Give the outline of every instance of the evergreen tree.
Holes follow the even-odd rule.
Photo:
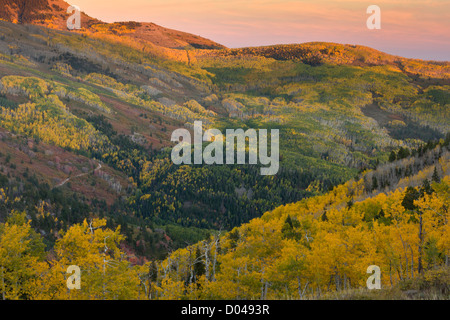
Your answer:
[[[412,187],[408,187],[406,191],[406,193],[403,199],[402,204],[403,207],[408,210],[415,210],[416,208],[415,204],[414,206],[414,201],[419,199],[420,195],[419,191]]]
[[[432,178],[433,183],[434,182],[439,183],[441,179],[438,172],[437,167],[435,166]]]
[[[420,190],[420,196],[422,197],[426,194],[431,195],[433,192],[433,190],[428,179],[425,179],[423,182],[422,186]]]
[[[401,147],[398,152],[397,157],[397,159],[404,159],[410,156],[410,152],[409,149]]]
[[[198,280],[201,276],[205,274],[205,267],[202,260],[202,255],[199,247],[196,248],[195,256],[194,269],[195,279]]]
[[[395,152],[393,151],[391,151],[389,158],[389,162],[393,162],[397,160],[397,157]]]
[[[375,175],[372,178],[372,191],[377,190],[379,185],[378,186],[378,181]]]

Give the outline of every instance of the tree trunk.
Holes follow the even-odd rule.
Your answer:
[[[298,288],[297,288],[300,299],[303,299],[302,289],[301,284],[300,277],[297,276],[297,278]]]
[[[423,214],[419,213],[420,217],[419,232],[419,249],[418,266],[418,270],[419,274],[422,274],[423,270],[422,261],[422,257],[423,239],[423,222],[422,215]]]
[[[209,253],[209,246],[207,242],[205,244],[205,262],[204,260],[205,266],[205,277],[208,282],[209,279],[209,267],[210,261],[208,253]]]
[[[392,263],[390,260],[390,264],[389,273],[391,288],[393,286],[392,273]]]
[[[2,285],[2,300],[5,300],[5,290],[6,292],[4,277],[4,268],[2,265],[1,269],[1,273]]]

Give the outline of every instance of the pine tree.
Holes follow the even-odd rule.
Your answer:
[[[389,158],[389,162],[393,162],[397,160],[397,157],[395,152],[393,151],[391,151]]]
[[[372,191],[377,190],[379,185],[378,186],[378,181],[375,175],[372,178]]]
[[[406,148],[401,147],[398,152],[397,157],[397,159],[404,159],[410,156],[410,150]]]
[[[152,261],[152,262],[149,268],[149,272],[150,280],[155,283],[157,280],[158,275],[158,271],[157,266],[155,261]]]
[[[402,205],[405,209],[410,210],[415,210],[416,208],[415,204],[414,206],[414,201],[419,199],[420,195],[419,191],[412,187],[408,187],[406,191],[405,195],[402,202]]]
[[[432,177],[432,181],[438,183],[442,180],[441,179],[438,172],[437,168],[435,165],[434,171]]]
[[[422,186],[420,190],[420,196],[422,197],[426,194],[431,195],[433,192],[433,190],[428,179],[425,179],[422,184]]]

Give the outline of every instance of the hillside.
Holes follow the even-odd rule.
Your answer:
[[[305,280],[324,291],[329,277],[335,276],[339,284],[362,283],[362,276],[345,269],[332,272],[330,268],[316,276],[311,274],[318,261],[299,266],[291,254],[285,259],[256,245],[265,237],[278,245],[278,252],[302,250],[311,259],[316,256],[329,268],[338,267],[319,250],[327,251],[323,241],[313,250],[300,239],[303,236],[296,222],[315,229],[310,231],[325,239],[328,237],[346,242],[345,237],[373,236],[373,215],[382,222],[379,209],[390,210],[386,203],[400,204],[404,199],[407,186],[420,192],[425,179],[442,183],[434,187],[438,205],[446,201],[441,192],[448,184],[448,144],[450,131],[450,62],[423,61],[392,56],[371,48],[323,42],[232,50],[205,39],[149,23],[122,22],[107,24],[83,14],[84,29],[70,32],[65,27],[67,3],[63,1],[0,1],[0,222],[11,227],[38,234],[43,247],[36,262],[56,257],[64,265],[62,242],[69,241],[70,233],[88,229],[90,221],[96,221],[105,232],[113,232],[117,254],[126,252],[122,268],[131,263],[157,268],[157,297],[186,297],[186,293],[170,292],[182,282],[192,285],[196,275],[198,281],[211,281],[210,262],[202,262],[203,245],[212,254],[219,238],[228,251],[218,252],[226,271],[220,273],[223,281],[232,288],[248,280],[248,292],[223,292],[226,297],[256,299],[261,293],[260,281],[275,288],[266,295],[274,298],[298,298],[294,289],[296,267],[307,268],[310,273]],[[173,165],[169,154],[173,145],[170,134],[178,128],[192,129],[194,121],[202,121],[205,128],[280,129],[280,169],[276,176],[261,176],[257,165]],[[411,235],[414,267],[408,271],[404,261],[391,258],[401,276],[417,269],[418,240]],[[248,260],[260,269],[249,270],[249,278],[228,279],[237,270],[231,260],[241,265]],[[417,220],[396,219],[403,230],[417,231]],[[447,243],[437,245],[436,265],[442,265]],[[287,271],[287,281],[273,278],[292,263],[294,270]],[[338,219],[351,219],[353,228],[341,228]],[[199,289],[200,297],[225,298]],[[386,269],[389,257],[373,255]],[[29,230],[22,224],[12,227],[12,221],[30,221]],[[186,260],[200,250],[194,274],[193,260]],[[379,232],[392,233],[390,240],[398,242],[391,227]],[[334,223],[322,221],[331,211]],[[440,227],[429,234],[446,231]],[[169,268],[177,260],[176,271]]]
[[[385,172],[409,170],[410,161],[421,164],[422,169],[415,174],[392,181],[390,188],[366,187],[366,174],[362,179],[350,181],[325,194],[280,207],[226,233],[218,232],[203,241],[171,253],[163,261],[153,261],[140,265],[123,258],[127,251],[119,246],[124,239],[119,230],[108,227],[106,219],[95,219],[72,225],[56,238],[54,255],[45,255],[43,237],[35,233],[26,222],[25,214],[13,210],[5,223],[0,223],[1,244],[4,249],[7,269],[3,295],[9,299],[137,299],[170,300],[235,299],[239,300],[346,299],[448,299],[450,290],[449,273],[450,234],[448,224],[448,211],[450,195],[449,136],[446,141],[428,146],[420,151],[420,155],[395,162],[390,166],[383,166],[371,174],[387,177]],[[84,290],[67,290],[62,271],[72,263],[90,272],[83,274]],[[368,291],[365,287],[369,265],[378,265],[381,270],[382,290]],[[0,205],[8,205],[16,200],[8,199],[0,188]],[[51,216],[44,205],[38,208],[39,218]],[[39,282],[39,291],[29,284]],[[14,255],[19,249],[22,255]]]
[[[82,12],[81,15],[81,25],[82,29],[74,31],[81,33],[100,36],[117,36],[142,43],[148,43],[167,48],[183,48],[190,46],[195,48],[212,49],[221,49],[225,47],[205,38],[187,33],[165,28],[152,23],[127,22],[105,23],[97,19],[93,18]],[[67,30],[67,19],[72,15],[67,13],[68,3],[62,0],[23,0],[19,1],[1,0],[0,5],[2,8],[0,12],[0,19],[9,22],[16,22],[22,24],[29,24],[47,27],[60,30]]]
[[[33,24],[45,26],[49,26],[50,23],[62,29],[67,27],[66,21],[70,14],[67,14],[67,9],[70,5],[66,2],[61,0],[21,0],[17,1],[7,0],[2,0],[0,4],[2,8],[0,12],[0,18],[5,21],[23,24]],[[89,26],[94,23],[101,23],[101,21],[92,18],[83,13],[82,13],[81,18],[83,23]]]
[[[449,138],[444,143],[416,158],[397,162],[392,166],[384,166],[358,180],[354,180],[335,188],[329,193],[280,207],[227,233],[215,235],[208,240],[174,252],[158,264],[158,272],[149,283],[150,293],[160,299],[235,299],[239,300],[352,299],[448,299],[450,291],[449,272],[449,247],[448,207],[450,198],[449,171]],[[408,177],[391,181],[390,187],[375,187],[370,178],[391,171],[407,169],[411,160],[416,163],[421,162],[423,169]],[[383,292],[370,292],[366,289],[367,267],[376,264],[381,270]],[[429,167],[426,159],[437,161]]]
[[[191,48],[188,52],[196,59],[189,64],[156,55],[149,55],[143,49],[114,38],[105,38],[39,27],[2,22],[0,43],[3,104],[5,108],[2,124],[3,128],[103,161],[126,175],[137,188],[131,190],[123,210],[136,213],[138,217],[149,219],[158,225],[173,224],[211,229],[230,229],[280,205],[290,203],[327,190],[354,177],[357,173],[387,161],[390,152],[401,147],[414,148],[426,141],[443,138],[449,130],[448,119],[448,87],[445,76],[446,65],[440,66],[444,71],[443,78],[430,78],[425,71],[437,65],[424,61],[414,77],[398,68],[398,64],[354,65],[348,53],[348,64],[327,62],[314,66],[293,58],[264,57],[259,54],[231,54],[222,51]],[[207,166],[190,168],[173,166],[161,148],[170,147],[170,132],[195,120],[202,120],[205,125],[221,128],[275,127],[281,129],[281,170],[276,179],[255,175],[256,167]],[[38,123],[23,127],[24,121],[14,121],[28,114],[30,109],[16,108],[22,103],[31,103],[42,112],[51,108],[53,126],[64,124],[66,131],[42,131]],[[187,181],[191,189],[174,181]],[[68,142],[64,135],[79,137]],[[359,49],[370,55],[372,50]]]

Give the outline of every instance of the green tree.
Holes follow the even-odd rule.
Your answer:
[[[441,179],[436,166],[435,165],[434,171],[432,177],[432,181],[438,183],[442,180]]]
[[[389,162],[393,162],[397,160],[397,157],[395,152],[393,151],[391,151],[389,158]]]

